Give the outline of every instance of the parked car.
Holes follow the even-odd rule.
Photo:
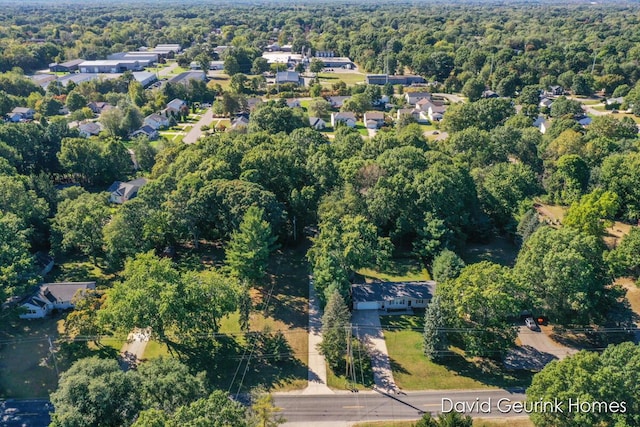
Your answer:
[[[533,317],[529,317],[525,318],[525,325],[531,330],[536,331],[539,329],[537,324]]]

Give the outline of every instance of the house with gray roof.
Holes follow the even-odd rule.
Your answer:
[[[416,308],[425,308],[434,295],[436,284],[434,281],[417,281],[413,282],[382,282],[360,283],[351,285],[351,294],[354,310],[398,310]]]
[[[169,79],[167,83],[187,85],[191,80],[195,80],[206,81],[206,75],[204,71],[198,70],[194,70],[190,71],[187,71],[179,74]]]
[[[337,125],[341,123],[349,127],[355,127],[356,123],[356,115],[352,112],[340,112],[336,113],[331,113],[331,126],[335,129]]]
[[[122,204],[136,197],[140,188],[145,185],[149,181],[145,178],[139,178],[128,182],[124,182],[116,181],[106,190],[110,193],[109,200],[110,202],[118,204]]]
[[[302,85],[303,81],[300,76],[300,73],[293,71],[281,71],[276,73],[275,81],[277,85],[278,84],[291,83],[297,85]]]
[[[98,136],[103,129],[102,126],[99,122],[88,122],[78,125],[78,129],[80,136],[87,138],[91,136]]]
[[[55,310],[65,310],[74,308],[74,297],[85,293],[89,290],[95,290],[96,282],[63,282],[59,283],[42,283],[36,293],[30,297],[21,305],[24,312],[18,316],[23,319],[27,319],[44,318]]]

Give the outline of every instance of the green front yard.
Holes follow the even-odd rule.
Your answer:
[[[383,328],[387,347],[392,366],[395,383],[402,389],[407,390],[450,389],[468,389],[527,386],[530,382],[531,374],[527,372],[521,373],[508,372],[503,369],[501,363],[482,359],[465,358],[463,350],[451,347],[454,354],[442,364],[430,362],[424,355],[422,348],[423,316],[400,315],[398,316],[381,316],[380,320]]]

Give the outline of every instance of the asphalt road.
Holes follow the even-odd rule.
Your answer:
[[[53,409],[51,404],[46,400],[14,400],[10,399],[5,401],[0,400],[0,426],[5,427],[47,427],[51,421],[49,413]]]
[[[376,392],[346,393],[308,396],[296,394],[274,394],[275,405],[283,410],[279,413],[288,421],[284,426],[308,425],[343,425],[354,422],[365,421],[399,420],[418,419],[426,412],[437,413],[450,409],[451,405],[457,403],[459,405],[490,402],[490,406],[488,413],[472,410],[466,414],[475,417],[488,417],[492,418],[519,417],[526,415],[507,411],[507,403],[524,400],[526,395],[520,391],[511,392],[504,390],[483,390],[479,391],[453,391],[409,392],[405,395],[386,395]],[[501,403],[501,412],[496,405],[500,399],[510,399]],[[452,401],[445,401],[443,409],[443,398]]]

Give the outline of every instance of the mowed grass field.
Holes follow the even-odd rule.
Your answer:
[[[342,81],[348,86],[359,84],[365,82],[365,75],[357,72],[324,72],[322,73],[318,73],[318,77],[320,81],[323,86],[330,86],[337,82]]]
[[[517,373],[506,372],[502,367],[501,363],[487,360],[466,358],[461,350],[454,347],[449,348],[455,353],[442,363],[433,363],[424,356],[422,346],[423,315],[395,315],[393,316],[381,316],[381,322],[396,384],[403,390],[454,389],[475,389],[505,387],[527,386],[530,382],[532,374],[527,372]]]

